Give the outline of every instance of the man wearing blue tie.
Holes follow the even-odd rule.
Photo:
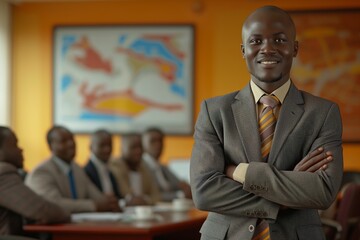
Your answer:
[[[120,190],[113,174],[109,168],[107,164],[111,157],[112,151],[112,137],[111,133],[103,129],[101,129],[94,132],[91,138],[91,142],[90,146],[91,154],[90,158],[84,169],[86,173],[90,179],[100,191],[107,195],[112,195],[118,198],[121,198]]]
[[[60,126],[54,126],[48,131],[47,140],[52,155],[49,159],[38,166],[30,173],[26,179],[26,184],[36,192],[49,200],[57,203],[70,212],[116,211],[120,211],[116,198],[112,196],[106,196],[98,190],[86,175],[82,168],[74,162],[76,147],[73,135],[67,128]]]

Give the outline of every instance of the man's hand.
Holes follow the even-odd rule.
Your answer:
[[[149,197],[144,195],[137,195],[128,194],[125,198],[126,202],[126,206],[130,206],[145,205],[151,205],[149,201]]]
[[[295,166],[294,171],[298,171],[315,172],[320,170],[324,170],[328,167],[328,163],[330,163],[333,159],[332,152],[329,151],[325,152],[323,147],[321,147],[311,152],[305,157]]]
[[[99,201],[95,203],[96,205],[96,211],[101,212],[105,212],[109,211],[120,212],[121,210],[119,206],[118,201],[116,198],[117,197],[106,195],[106,197],[103,201]]]
[[[184,181],[180,181],[178,185],[178,186],[184,194],[185,196],[185,198],[192,199],[192,195],[190,185]]]

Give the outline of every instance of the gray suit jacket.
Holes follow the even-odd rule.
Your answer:
[[[271,240],[291,240],[296,239],[311,240],[325,239],[317,209],[324,209],[330,206],[336,196],[339,189],[342,176],[343,165],[342,154],[342,124],[338,106],[331,102],[299,90],[292,84],[281,108],[270,154],[267,163],[262,162],[260,150],[260,140],[254,99],[249,85],[240,91],[207,100],[202,103],[194,134],[195,142],[192,154],[190,172],[191,184],[194,202],[199,209],[210,211],[208,217],[201,230],[203,239],[233,239],[250,240],[253,234],[253,227],[259,217],[269,220]],[[297,163],[311,151],[322,146],[333,153],[334,160],[325,171],[319,171],[315,173],[292,171]],[[229,164],[237,165],[242,162],[249,163],[244,185],[224,176],[224,169]]]
[[[38,166],[26,177],[25,183],[37,193],[52,201],[57,203],[72,213],[77,212],[91,212],[96,210],[95,201],[104,201],[105,197],[89,179],[82,168],[75,163],[73,165],[73,172],[76,184],[77,195],[78,199],[72,199],[70,190],[70,186],[68,178],[56,164],[52,158],[49,159]]]
[[[125,196],[129,194],[133,194],[133,190],[131,188],[130,182],[129,178],[130,170],[125,162],[122,158],[111,159],[109,166],[113,173],[116,179],[121,191],[122,195]],[[155,181],[153,179],[150,171],[145,163],[141,161],[139,171],[142,177],[142,186],[143,194],[148,196],[150,199],[152,204],[154,204],[160,200],[160,193]]]
[[[0,235],[9,234],[21,234],[22,230],[23,216],[27,219],[34,220],[43,224],[61,222],[65,222],[70,220],[70,214],[57,205],[45,200],[45,199],[35,193],[25,185],[17,171],[16,167],[6,162],[0,162]]]

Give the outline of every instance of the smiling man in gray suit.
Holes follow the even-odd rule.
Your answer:
[[[251,76],[251,82],[241,90],[227,95],[206,100],[202,103],[195,129],[195,142],[192,155],[190,173],[193,198],[197,208],[210,212],[201,230],[202,239],[239,239],[243,240],[258,239],[287,240],[312,240],[325,239],[317,209],[324,209],[330,206],[337,194],[341,182],[343,165],[342,154],[342,124],[338,106],[334,103],[297,89],[289,77],[293,58],[297,56],[298,48],[295,26],[291,18],[285,11],[273,6],[267,6],[258,9],[247,18],[242,28],[242,53]],[[271,98],[276,104],[262,101],[264,94],[266,99]],[[272,108],[266,116],[262,115],[268,107]],[[275,130],[265,130],[270,124]]]

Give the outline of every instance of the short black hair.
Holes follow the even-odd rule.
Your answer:
[[[108,136],[111,137],[112,137],[112,133],[109,131],[105,129],[100,129],[96,130],[96,131],[92,133],[91,137],[91,141],[92,141],[98,136],[103,134]]]
[[[63,130],[69,132],[71,131],[66,128],[66,127],[58,125],[55,125],[49,129],[47,133],[46,139],[49,147],[51,146],[51,143],[53,139],[53,135],[55,131],[59,130]]]
[[[152,133],[153,132],[158,133],[162,135],[164,135],[164,133],[160,128],[154,127],[149,127],[149,128],[145,130],[144,134]]]
[[[0,147],[4,146],[3,145],[4,140],[5,140],[8,135],[9,132],[11,132],[11,129],[7,127],[3,126],[0,126]]]

